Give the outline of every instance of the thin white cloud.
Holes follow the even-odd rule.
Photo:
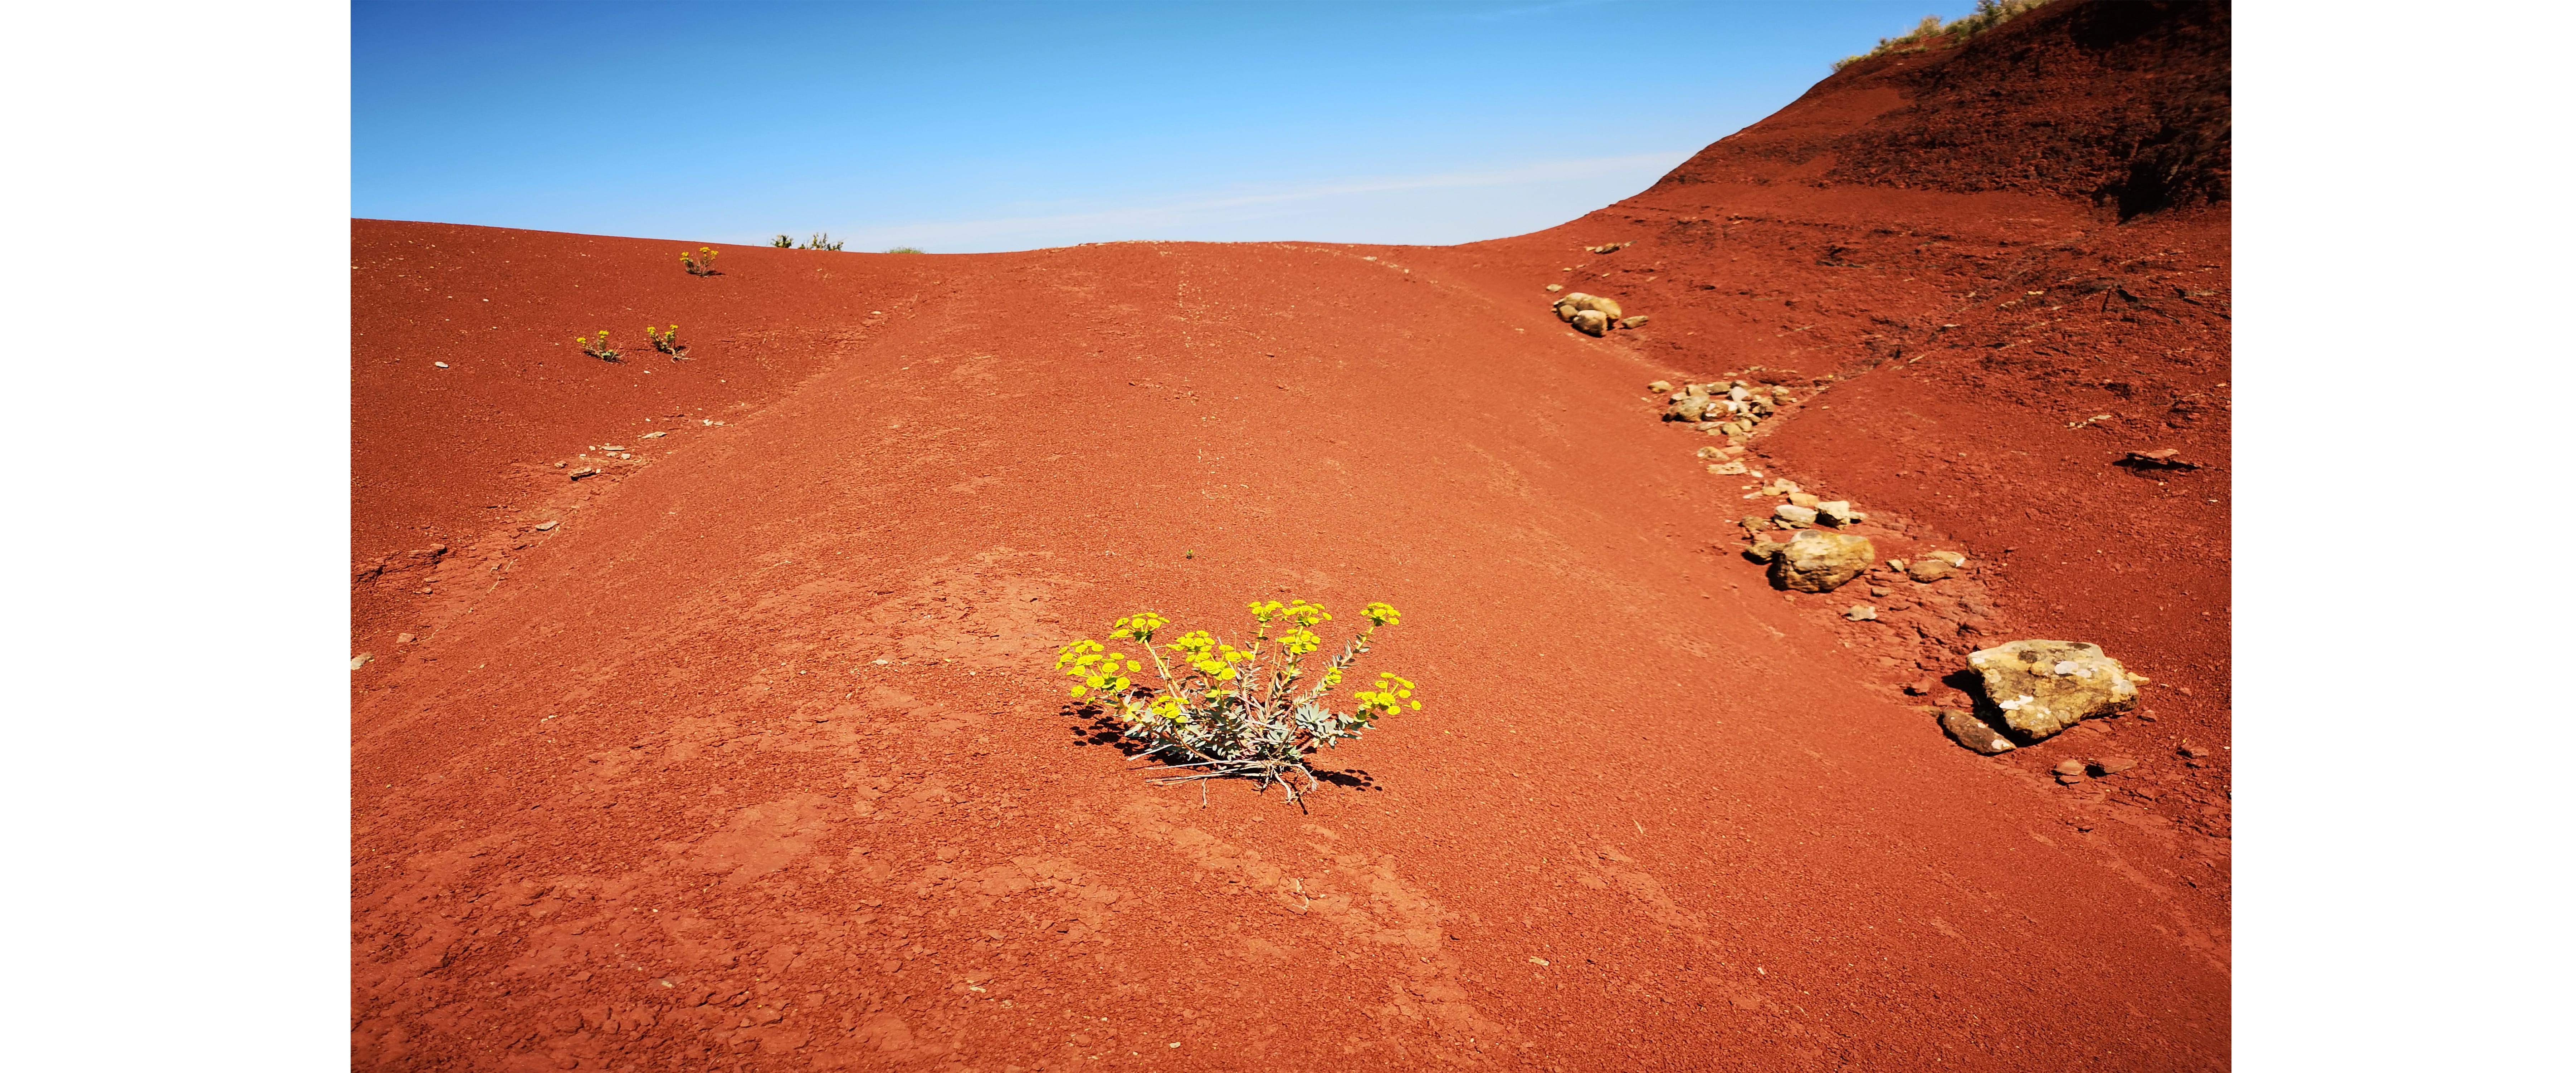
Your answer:
[[[1321,201],[1368,201],[1405,193],[1644,178],[1660,175],[1689,157],[1689,152],[1658,152],[1614,156],[1538,161],[1505,168],[1346,179],[1271,189],[1255,188],[1089,210],[969,219],[870,224],[855,230],[853,243],[865,247],[901,243],[938,249],[1027,247],[1079,235],[1078,242],[1117,238],[1179,238],[1187,232],[1289,215],[1310,216]],[[1586,204],[1567,213],[1569,217],[1598,206]],[[1281,212],[1302,207],[1306,212]]]

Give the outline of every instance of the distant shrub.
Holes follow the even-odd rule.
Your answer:
[[[1863,54],[1845,57],[1834,62],[1833,69],[1838,71],[1860,60],[1881,55],[1924,51],[1945,40],[1951,44],[1962,43],[2044,3],[2049,0],[1977,0],[1975,9],[1969,14],[1946,24],[1936,15],[1927,15],[1909,33],[1893,38],[1882,38],[1872,50]]]
[[[722,273],[712,267],[712,262],[719,252],[707,247],[701,247],[694,254],[684,251],[679,255],[685,271],[694,276],[710,276]]]
[[[794,244],[793,240],[787,234],[777,234],[769,244],[775,248],[793,248]]]
[[[615,362],[619,360],[621,352],[610,347],[608,330],[603,329],[598,331],[596,339],[585,336],[576,335],[576,343],[584,353],[605,361]]]
[[[1197,629],[1157,647],[1153,639],[1169,622],[1156,612],[1142,612],[1119,619],[1108,637],[1138,643],[1146,658],[1138,659],[1083,638],[1061,648],[1055,667],[1075,680],[1069,693],[1116,717],[1124,737],[1144,744],[1143,755],[1160,760],[1167,769],[1195,769],[1154,780],[1173,782],[1225,777],[1249,777],[1263,788],[1276,782],[1293,802],[1319,782],[1305,761],[1310,752],[1356,738],[1379,717],[1421,708],[1411,681],[1382,671],[1370,688],[1353,690],[1351,713],[1333,713],[1327,696],[1355,660],[1369,650],[1376,628],[1398,623],[1399,611],[1384,603],[1370,603],[1362,613],[1371,623],[1317,667],[1310,659],[1325,643],[1311,628],[1333,617],[1321,607],[1299,599],[1284,606],[1275,600],[1248,604],[1258,627],[1249,647],[1239,649]],[[1275,622],[1287,625],[1278,637],[1269,636]],[[1151,685],[1135,681],[1151,673]]]
[[[838,251],[843,248],[843,243],[829,240],[828,233],[819,233],[811,236],[801,249]]]
[[[898,245],[884,251],[889,254],[920,254],[926,252],[919,248],[906,245]]]
[[[664,329],[657,330],[649,325],[645,327],[644,331],[655,350],[670,356],[676,361],[687,360],[688,346],[677,341],[675,323]]]

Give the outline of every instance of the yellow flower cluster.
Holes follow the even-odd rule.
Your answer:
[[[1353,696],[1359,703],[1361,711],[1390,716],[1408,707],[1418,711],[1421,707],[1420,701],[1411,699],[1414,683],[1400,676],[1380,671],[1374,690],[1355,690]]]
[[[1333,617],[1320,606],[1298,598],[1283,612],[1287,618],[1301,626],[1310,627],[1320,622],[1329,620]]]
[[[1278,639],[1283,648],[1293,657],[1300,656],[1313,652],[1321,645],[1321,638],[1311,630],[1301,627],[1283,634]]]
[[[1058,671],[1077,680],[1070,688],[1070,697],[1081,698],[1096,690],[1114,694],[1124,692],[1133,685],[1129,675],[1144,670],[1143,665],[1117,652],[1105,652],[1101,644],[1086,639],[1073,642],[1061,649],[1056,664]]]
[[[1321,606],[1302,599],[1295,599],[1284,605],[1276,600],[1251,602],[1246,605],[1257,621],[1265,625],[1277,619],[1285,618],[1302,626],[1311,626],[1334,617]]]
[[[1322,605],[1302,600],[1255,600],[1245,605],[1260,625],[1246,648],[1236,648],[1208,630],[1190,630],[1159,646],[1152,639],[1171,624],[1163,615],[1144,610],[1117,619],[1110,638],[1143,643],[1142,655],[1133,658],[1085,638],[1059,649],[1056,670],[1074,680],[1068,691],[1088,714],[1113,716],[1121,725],[1120,734],[1145,746],[1140,754],[1166,763],[1164,782],[1242,776],[1288,787],[1292,799],[1319,783],[1306,757],[1358,737],[1377,718],[1419,708],[1412,681],[1390,673],[1378,673],[1372,688],[1355,692],[1355,707],[1344,715],[1324,695],[1339,685],[1351,663],[1370,651],[1373,629],[1398,621],[1397,609],[1383,603],[1369,603],[1364,613],[1371,624],[1327,659],[1313,658],[1326,642],[1313,627],[1334,618]],[[1264,647],[1275,639],[1282,658],[1273,661]],[[1269,636],[1273,624],[1285,627],[1278,637]]]
[[[1217,641],[1205,630],[1190,632],[1166,647],[1181,654],[1189,665],[1216,681],[1231,682],[1239,679],[1239,671],[1234,665],[1254,658],[1253,654]]]
[[[1152,612],[1141,612],[1116,620],[1109,636],[1113,639],[1131,639],[1143,642],[1150,642],[1153,632],[1169,622],[1164,617]]]

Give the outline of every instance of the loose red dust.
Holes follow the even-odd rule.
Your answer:
[[[2119,39],[2076,2],[2051,5],[1963,48],[1864,61],[1633,199],[1541,233],[1451,248],[1130,242],[996,255],[882,255],[723,247],[715,278],[684,275],[675,255],[698,244],[363,220],[353,224],[354,529],[353,670],[353,1064],[362,1069],[1779,1068],[2216,1069],[2229,1064],[2228,213],[2205,168],[2126,221],[2107,165],[1975,191],[1922,166],[1871,179],[1870,156],[1976,97],[1979,72],[2039,49],[2068,88],[2109,67],[2222,71],[2225,28],[2167,22]],[[1406,615],[1361,666],[1414,678],[1427,705],[1320,759],[1333,777],[1301,811],[1242,783],[1157,787],[1065,706],[1053,650],[1146,607],[1189,627],[1243,628],[1243,601],[1296,596],[1342,611],[1384,598]],[[1642,385],[1723,375],[1824,388],[1750,439],[1752,468],[1868,510],[1883,555],[1955,547],[1971,566],[1941,583],[1785,596],[1736,551],[1754,477],[1713,476]],[[1956,702],[1960,655],[2016,636],[2093,640],[2152,680],[2141,711],[1988,760],[1950,744],[1919,705]],[[1648,325],[1591,340],[1548,315],[1545,283],[1614,296]],[[2138,761],[2070,788],[2046,775],[2064,759]],[[689,362],[646,347],[645,325],[679,323]],[[602,363],[570,342],[604,327],[625,356]],[[2086,115],[2166,107],[2138,88]],[[2114,464],[2166,448],[2198,469]]]

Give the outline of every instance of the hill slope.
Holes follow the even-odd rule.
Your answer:
[[[362,1069],[1062,1067],[1069,1064],[1776,1068],[1786,1065],[2204,1068],[2228,1062],[2225,768],[2185,768],[2171,746],[2225,744],[2225,418],[2214,387],[2226,379],[2223,209],[2140,215],[2053,192],[1898,190],[1780,179],[1676,182],[1546,233],[1455,248],[1130,243],[996,255],[909,257],[726,247],[714,279],[681,275],[670,243],[369,221],[354,224],[355,643],[377,659],[353,674],[353,1062]],[[1151,787],[1060,702],[1050,653],[1137,607],[1226,627],[1244,599],[1298,595],[1344,609],[1385,598],[1407,612],[1371,661],[1420,680],[1428,704],[1327,760],[1345,773],[1302,812],[1238,785]],[[1861,501],[1886,554],[1964,546],[1973,568],[1870,623],[1840,617],[1860,593],[1784,597],[1732,551],[1744,492],[1691,455],[1710,440],[1658,422],[1640,384],[1751,368],[1827,390],[1753,441],[1761,467]],[[2063,633],[2098,639],[2157,679],[2151,713],[1989,760],[1951,746],[1896,688],[1993,639]],[[1653,316],[1647,328],[1589,340],[1549,316],[1541,284],[1570,281]],[[679,321],[692,358],[585,359],[557,339]],[[2210,465],[2156,480],[2107,466],[2118,451],[2171,442]],[[2143,757],[2133,774],[2062,788],[2040,774],[2061,758]]]

